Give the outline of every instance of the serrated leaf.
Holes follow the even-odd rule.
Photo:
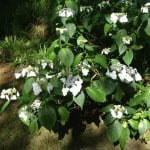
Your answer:
[[[49,105],[46,105],[44,106],[40,109],[38,113],[38,117],[40,124],[49,130],[53,129],[53,128],[55,125],[57,119],[56,112],[54,108],[55,107],[53,107]]]
[[[74,55],[70,49],[66,48],[62,48],[59,52],[58,55],[61,61],[65,66],[70,67],[72,64],[74,59]]]
[[[125,127],[127,128],[122,127],[121,135],[119,141],[120,145],[122,150],[125,150],[126,148],[127,143],[130,136],[130,131],[128,127]]]
[[[96,102],[105,102],[106,100],[106,96],[104,91],[95,87],[90,86],[86,88],[86,91],[89,97]]]
[[[99,64],[104,68],[107,68],[107,60],[106,56],[99,54],[100,55],[96,55],[94,59],[94,63],[95,62]]]
[[[64,122],[68,121],[69,115],[69,111],[63,106],[61,106],[58,108],[58,112],[60,116],[62,122],[63,120]]]
[[[32,83],[36,80],[34,78],[30,78],[26,80],[24,85],[23,88],[23,95],[28,95],[32,90]]]
[[[81,92],[78,96],[73,98],[73,101],[79,106],[80,106],[81,109],[83,109],[83,107],[85,100],[85,96],[83,92]]]
[[[127,50],[129,51],[126,51],[125,55],[123,57],[124,62],[128,65],[130,65],[133,59],[133,51],[131,50]]]
[[[114,121],[111,125],[109,125],[107,129],[107,133],[109,140],[113,143],[118,141],[121,135],[122,127],[122,126],[118,120]]]

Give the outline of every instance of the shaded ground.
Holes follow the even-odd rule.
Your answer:
[[[76,139],[72,139],[71,134],[71,133],[65,136],[63,140],[58,140],[57,134],[51,133],[47,130],[45,128],[41,128],[39,132],[34,135],[30,135],[26,127],[22,123],[19,119],[17,115],[17,110],[18,104],[16,103],[12,103],[11,105],[4,114],[0,116],[0,150],[14,150],[12,149],[19,150],[71,150],[120,150],[119,146],[115,147],[109,142],[106,133],[105,127],[102,124],[98,129],[94,124],[88,125],[88,126],[84,134],[79,137]],[[130,140],[127,146],[127,150],[150,150],[150,143],[146,144],[139,142],[141,141]]]

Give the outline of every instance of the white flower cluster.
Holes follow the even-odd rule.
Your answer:
[[[131,37],[127,35],[127,36],[122,37],[122,40],[123,44],[129,45],[132,41],[132,37]]]
[[[127,14],[125,13],[113,13],[110,15],[110,19],[115,25],[119,20],[120,23],[124,23],[128,22]]]
[[[105,6],[110,6],[110,2],[108,1],[102,1],[102,2],[98,4],[98,7],[101,9],[107,7]]]
[[[121,119],[123,115],[123,114],[127,114],[127,109],[124,108],[126,107],[119,105],[114,105],[114,109],[110,109],[111,114],[113,118]]]
[[[35,67],[33,67],[30,65],[27,67],[22,69],[22,71],[16,72],[15,73],[15,78],[18,79],[22,77],[22,78],[27,77],[36,77],[39,72],[39,68]]]
[[[62,90],[63,96],[65,96],[69,93],[67,92],[71,92],[73,96],[76,96],[80,91],[82,87],[83,80],[81,79],[79,75],[74,76],[70,75],[66,78],[63,78],[59,79],[63,82],[63,86]]]
[[[108,55],[110,52],[110,48],[105,48],[101,51],[101,55],[102,54]]]
[[[93,10],[94,9],[90,6],[80,6],[80,12],[85,12],[83,11],[88,12],[92,12]]]
[[[17,92],[16,88],[12,87],[14,88],[4,89],[3,89],[0,95],[1,100],[2,99],[11,100],[17,100],[17,99],[20,95],[18,91]]]
[[[83,76],[87,76],[89,72],[89,70],[91,67],[87,62],[83,61],[84,62],[80,62],[78,65],[79,68],[81,69],[82,73]]]
[[[141,12],[144,13],[148,13],[150,10],[150,2],[147,3],[143,6],[141,8]]]
[[[39,82],[34,82],[33,84],[32,82],[32,87],[34,95],[37,96],[42,92],[42,89],[38,83]]]
[[[38,99],[35,99],[33,103],[30,105],[34,113],[36,113],[41,107],[42,102]]]
[[[110,66],[111,67],[107,69],[106,76],[107,76],[113,79],[114,80],[118,79],[116,78],[118,77],[122,82],[129,83],[135,81],[141,81],[142,79],[141,75],[139,74],[136,68],[130,67],[127,66],[123,64],[117,63],[118,64],[113,64]]]
[[[41,60],[40,60],[39,64],[41,65],[44,70],[48,65],[52,70],[54,66],[54,65],[52,61],[48,61],[43,59]]]
[[[74,16],[74,11],[70,8],[64,8],[62,9],[58,12],[58,15],[61,17],[67,18],[70,17],[72,17]]]
[[[60,33],[60,34],[64,34],[67,30],[66,28],[56,28],[56,31]]]

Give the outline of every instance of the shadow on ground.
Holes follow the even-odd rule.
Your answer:
[[[38,133],[34,135],[30,135],[27,128],[22,123],[19,119],[17,114],[17,110],[18,104],[16,103],[12,103],[5,113],[0,116],[0,150],[13,150],[11,149],[20,150],[72,150],[120,150],[119,146],[115,147],[110,143],[107,137],[105,127],[102,125],[98,128],[93,124],[88,125],[86,131],[79,137],[73,139],[71,135],[71,130],[69,134],[65,135],[64,139],[60,140],[58,140],[58,136],[52,132],[50,132],[44,128],[41,128]],[[146,144],[139,142],[141,141],[129,140],[126,150],[150,150],[150,143]]]

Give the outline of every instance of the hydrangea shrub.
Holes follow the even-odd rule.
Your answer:
[[[144,50],[150,38],[150,28],[149,3],[140,5],[138,1],[125,0],[123,1],[97,1],[89,2],[73,0],[68,0],[64,1],[59,1],[55,12],[55,24],[56,38],[47,49],[46,54],[43,58],[39,59],[36,63],[15,71],[16,79],[25,81],[22,91],[18,99],[21,103],[19,110],[19,117],[29,128],[32,133],[42,126],[59,133],[60,139],[71,128],[76,131],[82,131],[85,127],[85,123],[95,122],[98,126],[102,120],[107,127],[107,133],[109,138],[112,143],[119,143],[122,149],[125,149],[128,139],[134,137],[145,138],[145,134],[150,128],[150,85],[143,83],[144,72],[142,72],[141,65],[139,61],[138,52]],[[9,100],[4,95],[3,90],[0,97]],[[19,96],[18,92],[15,98]]]

